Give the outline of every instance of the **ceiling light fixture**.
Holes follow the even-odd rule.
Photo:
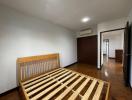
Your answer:
[[[90,19],[89,17],[84,17],[84,19],[83,17],[81,21],[84,23],[88,22]]]

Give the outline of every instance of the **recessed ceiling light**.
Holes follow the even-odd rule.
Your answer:
[[[83,17],[81,21],[84,23],[88,22],[90,19],[89,17],[84,17],[84,19]]]

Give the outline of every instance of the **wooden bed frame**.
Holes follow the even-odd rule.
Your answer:
[[[27,100],[90,100],[108,100],[108,99],[110,84],[109,82],[102,81],[102,80],[91,77],[74,71],[64,68],[60,68],[59,58],[59,54],[48,54],[50,55],[46,55],[34,56],[30,57],[18,58],[17,62],[18,68],[18,78],[20,87],[23,94],[24,99]]]

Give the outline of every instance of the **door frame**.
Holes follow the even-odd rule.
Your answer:
[[[100,69],[102,69],[103,64],[101,64],[102,60],[102,48],[101,50],[102,46],[102,34],[107,33],[105,32],[109,32],[121,30],[125,30],[125,28],[116,28],[118,29],[114,29],[105,31],[100,32],[99,37],[100,35]]]

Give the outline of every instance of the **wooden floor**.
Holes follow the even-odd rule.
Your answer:
[[[102,79],[103,80],[109,81],[111,83],[111,87],[110,92],[111,92],[110,96],[110,100],[132,100],[132,89],[129,88],[124,86],[123,78],[122,65],[118,63],[117,63],[113,60],[112,59],[107,62],[106,60],[103,67],[101,70],[97,70],[96,66],[92,66],[87,64],[76,64],[69,67],[67,68],[69,69],[73,69],[71,70],[77,71],[81,73],[86,74],[90,76],[91,76]],[[13,92],[4,96],[0,97],[0,100],[20,100],[21,97],[19,95],[17,91],[13,91]]]
[[[103,67],[101,70],[97,70],[96,67],[97,66],[92,66],[85,64],[77,64],[70,67],[68,68],[79,72],[80,72],[84,74],[88,74],[87,75],[102,79],[102,80],[109,81],[111,83],[110,96],[110,100],[132,100],[132,89],[124,86],[123,73],[122,64],[116,63],[115,60],[111,59],[110,58],[109,62],[105,62]]]

